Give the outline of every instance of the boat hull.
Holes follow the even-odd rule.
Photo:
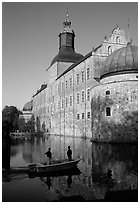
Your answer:
[[[36,172],[39,173],[49,173],[61,171],[72,169],[77,166],[77,165],[80,160],[80,159],[73,161],[69,161],[61,163],[54,164],[50,165],[42,165],[36,166]]]

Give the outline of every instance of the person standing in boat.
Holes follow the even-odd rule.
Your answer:
[[[72,159],[72,151],[70,146],[68,146],[67,157],[68,155],[68,160],[71,161]]]
[[[48,148],[48,151],[46,152],[45,153],[48,159],[48,162],[46,163],[51,164],[52,162],[52,157],[51,148]]]

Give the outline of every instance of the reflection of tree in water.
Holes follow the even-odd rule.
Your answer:
[[[70,174],[67,179],[67,183],[69,188],[71,187],[72,181],[72,176]]]
[[[10,147],[11,143],[10,138],[6,137],[8,138],[3,139],[2,142],[2,168],[5,169],[10,169]]]
[[[41,137],[34,137],[34,138],[30,140],[26,140],[23,146],[23,159],[28,163],[34,162],[38,162],[41,163],[46,161],[45,154],[44,155],[45,151],[44,139]]]
[[[27,153],[23,153],[23,159],[28,163],[32,163],[33,161],[33,155],[30,153],[25,154]]]

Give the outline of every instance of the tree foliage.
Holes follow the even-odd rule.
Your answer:
[[[24,118],[22,117],[23,118],[19,118],[18,125],[19,130],[20,132],[24,132],[25,131],[26,123]]]
[[[40,132],[40,120],[38,116],[37,116],[36,120],[36,124],[37,132]]]
[[[35,132],[35,119],[33,114],[30,119],[27,123],[26,127],[28,132]]]
[[[43,122],[42,125],[42,131],[45,132],[45,122]]]
[[[19,118],[19,114],[21,114],[21,110],[20,112],[16,107],[12,106],[5,106],[3,110],[2,111],[2,130],[3,136],[9,135],[10,132],[18,130],[18,124]]]

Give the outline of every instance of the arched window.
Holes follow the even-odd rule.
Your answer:
[[[106,109],[106,116],[111,116],[111,109],[112,108],[108,107]]]
[[[120,42],[120,38],[118,37],[120,36],[116,37],[116,43],[119,44]]]
[[[108,48],[108,55],[110,55],[112,53],[112,49],[110,45]]]
[[[110,91],[108,89],[106,92],[106,95],[110,95]]]

